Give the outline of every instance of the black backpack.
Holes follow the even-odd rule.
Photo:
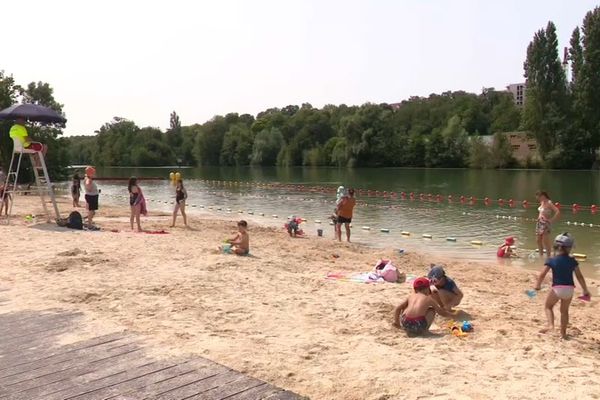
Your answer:
[[[69,215],[67,219],[67,223],[66,225],[68,228],[82,230],[83,228],[83,219],[81,214],[77,211],[72,211]]]

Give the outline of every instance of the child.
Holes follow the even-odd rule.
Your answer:
[[[515,241],[513,237],[507,237],[505,240],[504,244],[499,247],[497,253],[497,257],[502,258],[504,258],[517,257],[516,253],[513,251],[512,246],[514,245]]]
[[[446,276],[444,269],[440,266],[432,266],[428,274],[428,277],[431,281],[432,285],[431,289],[432,291],[432,296],[440,306],[447,310],[451,310],[454,307],[458,306],[463,298],[463,294],[452,279]]]
[[[242,220],[237,223],[238,231],[235,237],[225,240],[230,245],[221,247],[221,250],[225,253],[229,254],[233,253],[241,256],[245,256],[249,255],[249,235],[247,232],[247,221]]]
[[[447,317],[453,317],[452,313],[440,307],[431,296],[430,281],[424,277],[419,277],[413,283],[414,293],[410,295],[407,299],[396,308],[394,314],[394,327],[402,328],[410,335],[419,335],[427,333],[435,317],[436,312]]]
[[[299,226],[302,221],[300,217],[292,216],[290,220],[285,226],[290,237],[295,237],[298,235],[302,235],[302,231]]]
[[[544,268],[541,272],[536,283],[535,290],[541,290],[541,284],[549,270],[552,270],[552,290],[549,291],[545,304],[545,311],[547,318],[548,327],[540,332],[545,333],[554,329],[554,315],[553,308],[560,299],[561,324],[560,331],[562,339],[567,339],[566,330],[569,320],[569,308],[574,292],[575,285],[573,278],[574,273],[582,288],[584,296],[590,296],[585,280],[578,266],[578,262],[573,258],[569,254],[574,245],[574,241],[568,233],[563,233],[555,238],[554,242],[555,256],[546,260]]]

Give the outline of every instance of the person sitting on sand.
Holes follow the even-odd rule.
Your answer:
[[[225,240],[229,245],[221,246],[220,250],[227,254],[235,254],[243,256],[249,255],[249,235],[247,231],[247,222],[244,220],[242,220],[237,223],[238,233],[232,238]]]
[[[512,248],[516,240],[512,237],[507,237],[505,240],[504,244],[503,244],[498,248],[497,253],[497,257],[502,258],[518,257],[517,256],[517,255]]]
[[[435,317],[436,313],[448,317],[453,317],[452,313],[440,307],[431,295],[430,282],[426,277],[419,277],[413,283],[414,293],[410,294],[394,311],[394,326],[403,329],[410,335],[421,335],[427,333]]]
[[[300,227],[302,220],[301,218],[294,216],[292,216],[289,221],[289,222],[285,224],[285,227],[290,237],[294,237],[303,235],[303,233]]]
[[[428,278],[431,280],[432,286],[431,288],[432,292],[432,296],[440,306],[448,310],[459,305],[463,297],[463,294],[453,280],[446,276],[444,269],[440,266],[432,266],[428,274]]]
[[[569,309],[574,292],[575,285],[573,278],[573,274],[576,276],[583,290],[583,295],[589,299],[590,293],[587,287],[585,280],[576,260],[570,256],[570,252],[574,245],[574,239],[567,233],[563,233],[555,238],[554,242],[555,256],[546,260],[544,267],[539,276],[534,290],[540,290],[542,282],[549,271],[552,270],[552,290],[549,291],[545,302],[545,311],[547,318],[547,328],[540,332],[545,333],[554,330],[554,315],[553,308],[560,299],[561,324],[560,327],[560,334],[563,339],[567,338],[566,330],[569,322]]]

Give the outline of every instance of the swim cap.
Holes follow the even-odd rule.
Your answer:
[[[555,237],[554,244],[561,247],[566,248],[572,248],[574,245],[574,240],[570,235],[569,233],[562,233]]]
[[[420,277],[416,279],[415,279],[413,283],[413,288],[417,290],[426,288],[430,287],[430,280],[424,277]]]

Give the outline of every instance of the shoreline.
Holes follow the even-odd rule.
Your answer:
[[[138,333],[154,345],[159,358],[194,353],[314,399],[374,399],[439,397],[491,399],[502,393],[508,398],[592,398],[600,395],[599,380],[600,322],[596,317],[597,300],[587,303],[574,301],[571,310],[570,341],[560,341],[554,336],[537,333],[544,323],[543,305],[545,291],[530,299],[523,291],[533,285],[534,274],[528,271],[502,268],[489,264],[449,261],[446,270],[466,295],[459,308],[474,325],[474,332],[461,339],[451,335],[444,319],[436,316],[431,337],[411,338],[391,327],[393,309],[412,290],[409,284],[362,284],[324,279],[329,271],[352,273],[370,271],[378,258],[391,258],[400,271],[417,276],[426,273],[431,256],[412,252],[401,256],[392,248],[378,249],[356,244],[336,244],[329,238],[292,239],[281,229],[250,223],[251,257],[239,257],[214,253],[213,248],[234,230],[237,216],[188,215],[193,229],[175,228],[165,235],[128,233],[128,208],[102,204],[96,219],[103,231],[72,231],[45,224],[28,225],[22,217],[41,208],[38,197],[20,196],[13,210],[19,212],[10,226],[1,225],[5,247],[0,282],[9,301],[0,305],[0,312],[31,309],[59,308],[84,311],[86,322],[85,332],[64,337],[65,342],[86,335],[125,329]],[[142,220],[142,226],[151,230],[166,229],[171,213],[157,212]],[[587,279],[593,296],[598,292],[598,279]],[[59,198],[61,210],[70,209],[70,200]],[[35,249],[23,257],[24,240]],[[432,374],[441,374],[431,386]]]

